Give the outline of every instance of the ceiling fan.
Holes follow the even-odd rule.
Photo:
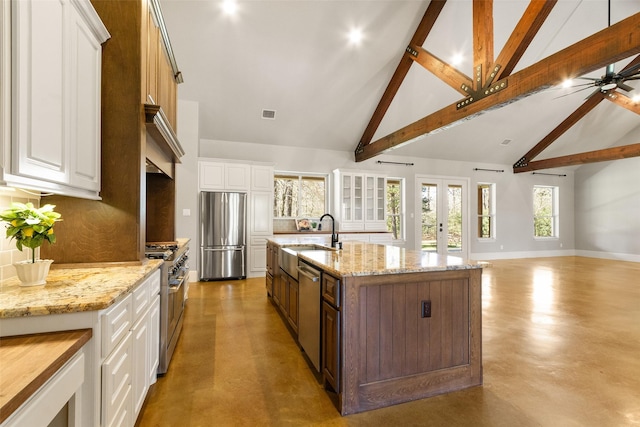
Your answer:
[[[615,72],[615,64],[610,64],[606,67],[605,74],[599,78],[583,77],[579,77],[579,79],[588,80],[592,82],[581,85],[573,86],[575,87],[584,86],[586,87],[571,93],[575,93],[593,87],[597,88],[587,99],[599,92],[605,92],[617,89],[621,89],[628,92],[633,91],[635,88],[625,83],[627,81],[640,79],[640,62],[634,60],[618,73]],[[608,0],[608,25],[610,28],[611,22],[611,0]]]

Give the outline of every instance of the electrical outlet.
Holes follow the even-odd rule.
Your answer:
[[[423,318],[427,318],[431,317],[431,301],[429,300],[423,300],[421,303],[421,317]]]

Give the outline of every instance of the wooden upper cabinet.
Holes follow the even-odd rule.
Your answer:
[[[158,59],[158,103],[164,111],[166,116],[173,127],[174,131],[177,131],[176,123],[177,85],[174,79],[172,69],[165,55],[161,54]]]
[[[158,53],[160,52],[161,42],[161,38],[160,31],[155,21],[155,18],[151,8],[148,8],[148,15],[147,48],[147,76],[146,95],[143,102],[148,103],[158,103],[159,99],[158,98],[157,81],[158,77]]]
[[[177,82],[175,78],[174,71],[169,58],[165,44],[170,42],[164,40],[158,24],[162,18],[157,15],[158,12],[154,10],[153,2],[150,2],[148,12],[147,39],[147,74],[146,95],[143,103],[153,103],[161,107],[170,123],[174,131],[177,131]]]

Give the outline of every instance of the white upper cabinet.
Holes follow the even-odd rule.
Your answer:
[[[11,123],[10,143],[3,138],[3,143],[11,145],[3,164],[4,180],[9,184],[54,193],[94,199],[99,198],[100,182],[100,108],[102,43],[110,36],[88,0],[22,0],[11,3],[11,17],[3,16],[3,24],[11,23],[10,67],[3,63],[2,70],[10,75],[11,94],[3,93],[3,104],[11,99],[11,113],[3,111],[3,119]]]
[[[199,184],[200,190],[242,191],[248,191],[250,188],[250,181],[251,167],[247,164],[205,161],[199,161]]]
[[[340,231],[386,231],[386,176],[354,171],[334,170],[335,211],[336,219]]]

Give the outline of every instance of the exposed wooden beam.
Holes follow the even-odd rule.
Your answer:
[[[356,161],[363,161],[395,147],[408,143],[420,136],[447,128],[480,114],[489,109],[497,108],[557,84],[568,78],[580,76],[636,54],[640,53],[640,13],[637,13],[542,60],[508,77],[509,83],[508,87],[458,110],[455,103],[360,148],[356,154]]]
[[[556,4],[558,0],[532,0],[519,21],[496,60],[496,64],[501,65],[493,79],[497,80],[510,75],[535,36]],[[491,69],[486,71],[490,73]]]
[[[420,46],[414,45],[410,45],[412,52],[409,57],[435,75],[465,97],[470,93],[463,88],[472,86],[471,78],[430,53]]]
[[[527,167],[518,170],[517,172],[523,172],[562,167],[579,165],[598,162],[616,160],[640,156],[640,143],[623,146],[615,147],[583,153],[564,156],[536,161],[530,162]]]
[[[492,67],[494,62],[493,17],[493,0],[473,0],[473,52],[474,70],[473,74],[474,88],[477,92],[484,87],[484,72],[483,67],[487,69]]]
[[[626,66],[619,72],[623,72],[627,70],[637,66],[640,65],[640,55],[639,55]]]
[[[526,170],[526,166],[538,155],[581,119],[603,100],[605,95],[602,92],[598,91],[591,96],[577,109],[523,156],[513,165],[514,173]]]
[[[372,139],[400,86],[407,74],[413,62],[406,50],[389,83],[360,140],[356,153],[358,152],[361,146],[369,143]],[[447,0],[431,0],[420,23],[419,24],[410,42],[410,45],[422,46],[444,6]]]
[[[640,102],[634,102],[632,99],[625,95],[616,91],[607,94],[606,99],[628,110],[640,115]]]

